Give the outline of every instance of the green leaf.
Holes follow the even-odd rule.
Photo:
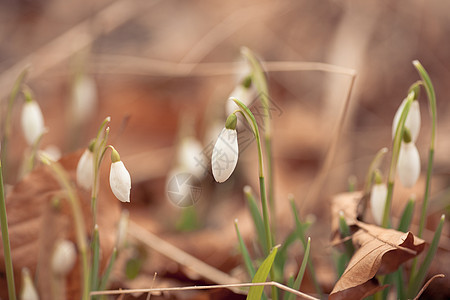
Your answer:
[[[247,271],[250,276],[250,278],[253,278],[255,274],[255,270],[251,259],[247,248],[243,240],[239,230],[237,220],[235,220],[235,228],[236,232],[239,242],[240,249],[242,254]]]
[[[302,263],[300,268],[293,286],[293,289],[298,290],[300,289],[301,284],[306,268],[307,264],[309,260],[310,248],[310,238],[308,238],[307,246],[305,251]],[[295,295],[291,293],[288,299],[290,300],[294,300],[295,299]]]
[[[125,272],[128,279],[132,279],[136,278],[139,273],[141,269],[143,264],[143,260],[141,258],[137,257],[135,258],[130,258],[126,263],[126,268]]]
[[[265,234],[265,230],[263,221],[261,215],[251,188],[247,185],[244,189],[244,193],[246,197],[249,208],[252,218],[258,237],[259,242],[265,256],[267,256],[268,253],[266,247],[267,243]]]
[[[267,277],[268,277],[270,271],[276,255],[277,254],[278,246],[275,246],[267,257],[258,269],[253,278],[252,283],[256,283],[265,282]],[[259,300],[261,299],[264,288],[264,286],[254,286],[250,287],[249,292],[246,299],[249,300]]]
[[[407,232],[411,223],[414,211],[415,201],[416,200],[412,197],[411,197],[405,207],[398,225],[398,231],[405,232]]]
[[[95,225],[93,233],[93,238],[91,246],[92,250],[92,265],[90,274],[91,284],[91,290],[93,291],[97,290],[98,281],[99,261],[99,234],[98,225]]]
[[[110,275],[111,272],[117,257],[117,252],[118,252],[117,248],[114,248],[111,256],[109,260],[108,265],[102,276],[101,281],[100,279],[99,289],[97,290],[101,291],[106,290]],[[104,298],[103,296],[102,299]]]
[[[339,220],[339,225],[341,233],[344,238],[350,236],[350,229],[345,219],[343,214],[341,214]],[[346,253],[349,258],[353,256],[355,250],[351,240],[348,240],[344,242]]]
[[[445,215],[442,215],[438,226],[424,260],[417,273],[418,274],[413,274],[409,283],[408,290],[408,297],[413,298],[418,293],[424,281],[427,274],[432,261],[436,253],[441,235],[445,219]]]

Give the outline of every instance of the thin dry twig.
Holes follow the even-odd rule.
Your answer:
[[[198,286],[176,287],[159,288],[141,289],[119,290],[97,291],[91,292],[89,296],[104,295],[114,295],[123,294],[138,293],[161,292],[177,291],[196,290],[215,289],[226,288],[230,289],[233,288],[246,287],[259,286],[274,286],[278,288],[296,295],[304,299],[315,300],[319,299],[314,297],[291,288],[277,282],[273,282],[253,283],[246,283],[226,284],[220,285]]]
[[[446,276],[443,274],[439,274],[435,275],[426,282],[426,283],[419,292],[414,299],[414,300],[418,300],[419,298],[422,294],[424,292],[434,279],[439,278],[443,278]]]
[[[212,282],[223,284],[232,284],[239,283],[239,280],[209,265],[158,237],[145,229],[136,223],[130,220],[128,233],[136,239],[142,242],[154,250],[180,264],[196,272]]]

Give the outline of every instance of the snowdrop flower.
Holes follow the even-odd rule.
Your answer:
[[[64,276],[68,274],[72,269],[76,261],[76,251],[74,243],[68,240],[61,240],[56,244],[51,260],[51,267],[53,272],[57,275]]]
[[[117,229],[117,231],[116,248],[119,250],[123,249],[125,247],[127,239],[127,235],[129,216],[129,211],[127,210],[123,210],[120,217]]]
[[[74,85],[72,95],[71,112],[74,120],[77,125],[82,124],[87,121],[92,117],[96,107],[97,103],[97,89],[95,81],[92,78],[85,75],[82,75],[77,78]]]
[[[29,271],[28,268],[23,268],[22,271],[22,285],[20,295],[20,299],[23,300],[39,300],[39,297],[35,287]]]
[[[76,179],[79,186],[86,190],[90,190],[92,188],[94,177],[94,167],[93,146],[93,142],[83,153],[78,163],[76,173]]]
[[[44,121],[42,113],[40,108],[37,102],[32,99],[31,93],[28,89],[24,91],[25,97],[25,102],[22,109],[21,118],[21,123],[23,132],[28,145],[33,145],[39,137],[43,134],[45,130],[44,125]]]
[[[414,142],[412,141],[411,136],[408,129],[405,129],[404,135],[400,150],[397,169],[400,180],[403,186],[408,187],[412,187],[417,181],[419,177],[421,168],[420,161],[420,157],[417,149]]]
[[[120,159],[119,153],[111,146],[110,146],[112,150],[111,157],[112,164],[110,170],[110,186],[112,191],[118,200],[122,202],[130,202],[131,178],[129,173]]]
[[[194,175],[198,178],[203,177],[206,172],[203,165],[198,161],[202,158],[203,147],[201,143],[194,137],[189,136],[182,139],[178,150],[177,157],[177,168],[184,172],[187,172]]]
[[[405,127],[409,129],[411,136],[412,141],[415,142],[417,139],[420,130],[421,122],[419,103],[417,100],[413,100],[409,112],[405,121]],[[392,132],[392,136],[394,139],[396,129],[402,112],[404,107],[407,100],[405,98],[401,104],[396,113],[393,120]]]
[[[375,221],[379,225],[381,225],[383,217],[386,202],[387,192],[387,187],[385,183],[383,183],[381,175],[379,171],[375,171],[375,182],[372,188],[370,198],[371,211]]]
[[[251,101],[255,99],[256,93],[251,81],[251,76],[248,76],[243,79],[241,83],[237,85],[233,91],[230,94],[226,104],[226,111],[227,115],[228,115],[232,114],[235,110],[239,109],[235,102],[230,99],[230,97],[238,99],[242,102],[247,106],[251,103]]]
[[[238,148],[237,133],[236,129],[237,117],[233,112],[227,119],[225,126],[219,136],[214,146],[212,156],[212,172],[214,177],[217,182],[221,183],[225,181],[230,177],[234,170],[237,164],[239,151]]]

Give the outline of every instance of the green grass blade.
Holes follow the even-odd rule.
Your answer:
[[[99,238],[99,234],[98,225],[95,225],[93,233],[93,238],[91,248],[92,246],[92,263],[90,275],[91,283],[91,291],[96,291],[98,286],[99,268],[99,243],[100,245]]]
[[[405,232],[407,232],[410,226],[412,219],[414,211],[415,204],[415,200],[412,196],[405,207],[398,225],[398,231]]]
[[[306,252],[307,243],[304,231],[298,215],[296,206],[293,198],[290,199],[292,211],[294,215],[295,222],[299,239],[300,239],[304,247],[304,248]],[[315,288],[319,295],[323,296],[323,292],[317,279],[316,273],[313,265],[311,261],[312,260],[308,260],[308,268],[312,277]]]
[[[304,255],[302,263],[294,283],[293,288],[293,289],[298,290],[300,289],[301,283],[309,260],[310,248],[310,238],[308,238],[307,245]],[[295,295],[290,293],[289,300],[293,300],[295,299]]]
[[[106,289],[107,288],[107,284],[109,280],[110,274],[114,265],[115,261],[117,257],[117,248],[114,248],[111,256],[109,260],[108,265],[103,274],[99,285],[99,290],[102,291]]]
[[[437,250],[443,227],[445,220],[445,215],[442,215],[438,226],[424,260],[417,273],[416,274],[412,274],[410,282],[408,288],[408,297],[413,298],[418,293],[423,283],[428,272],[428,270],[435,255]]]
[[[406,292],[404,287],[403,272],[403,268],[401,265],[398,270],[394,273],[395,278],[395,282],[397,291],[397,299],[404,300],[402,299],[407,299],[406,296]]]
[[[251,259],[247,248],[243,240],[238,227],[238,222],[239,221],[235,220],[235,228],[237,236],[238,237],[240,250],[242,254],[247,271],[250,276],[252,279],[255,275],[255,270]]]
[[[291,288],[293,287],[294,283],[294,276],[290,276],[288,279],[288,280],[286,285]],[[283,300],[289,300],[291,293],[287,292],[285,292],[283,298]]]
[[[258,269],[253,278],[252,283],[256,283],[265,282],[268,276],[273,264],[275,257],[277,253],[278,247],[276,247],[278,246],[274,247],[270,253]],[[249,292],[246,299],[249,300],[260,300],[262,296],[264,288],[264,286],[254,286],[250,287]]]
[[[264,225],[261,214],[260,215],[259,209],[254,196],[252,190],[250,186],[246,186],[245,188],[244,186],[244,193],[246,197],[249,208],[252,218],[258,237],[259,242],[265,256],[269,255],[268,254],[266,247],[267,243],[265,234],[265,230]]]
[[[348,225],[346,221],[342,212],[341,213],[339,219],[339,223],[340,231],[343,237],[348,237],[351,235],[349,226]],[[344,242],[345,247],[347,256],[350,258],[352,257],[355,251],[354,247],[351,240],[348,240]]]

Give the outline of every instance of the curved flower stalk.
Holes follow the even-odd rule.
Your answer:
[[[382,224],[383,215],[386,202],[387,192],[387,185],[383,182],[381,174],[379,170],[375,170],[375,178],[374,183],[371,190],[370,199],[371,210],[375,221],[378,225]]]
[[[112,160],[110,171],[110,176],[109,178],[110,182],[110,186],[112,191],[118,200],[122,202],[130,202],[131,178],[129,173],[120,159],[119,153],[112,146],[108,146],[112,149],[111,156],[111,162]]]
[[[75,264],[76,260],[76,251],[74,243],[68,240],[61,240],[56,244],[51,260],[51,268],[53,273],[59,276],[66,276],[73,268]]]
[[[39,296],[35,287],[33,283],[33,281],[30,275],[30,272],[28,268],[23,268],[22,271],[22,285],[20,295],[20,299],[23,300],[39,300]]]
[[[421,168],[420,161],[420,157],[417,149],[407,128],[405,128],[404,135],[400,150],[397,169],[400,180],[403,186],[410,188],[416,183],[419,177]]]
[[[76,171],[76,179],[79,186],[86,190],[91,190],[94,180],[94,159],[93,148],[94,144],[92,141],[88,148],[86,148],[79,160]]]
[[[234,89],[230,94],[227,102],[226,103],[226,114],[229,115],[239,108],[230,98],[231,97],[238,99],[247,106],[251,103],[251,102],[256,96],[256,91],[253,86],[252,81],[251,75],[248,75],[241,80],[241,81]]]
[[[32,97],[31,91],[26,87],[23,92],[25,97],[25,102],[22,109],[21,118],[21,122],[22,128],[26,141],[29,146],[33,146],[35,143],[42,135],[45,131],[44,123],[44,119],[39,105]]]
[[[419,134],[421,123],[420,109],[418,100],[416,98],[411,104],[410,110],[407,117],[404,125],[410,132],[411,138],[413,142],[416,142],[417,138]],[[397,127],[399,120],[407,99],[404,99],[397,111],[395,115],[393,120],[392,131],[392,138],[394,138]],[[415,93],[416,97],[418,95]]]
[[[238,147],[236,125],[237,121],[237,117],[235,113],[232,113],[227,119],[225,127],[220,134],[214,146],[212,156],[212,171],[214,178],[217,182],[221,183],[225,181],[230,177],[234,170],[237,164],[239,151]]]

